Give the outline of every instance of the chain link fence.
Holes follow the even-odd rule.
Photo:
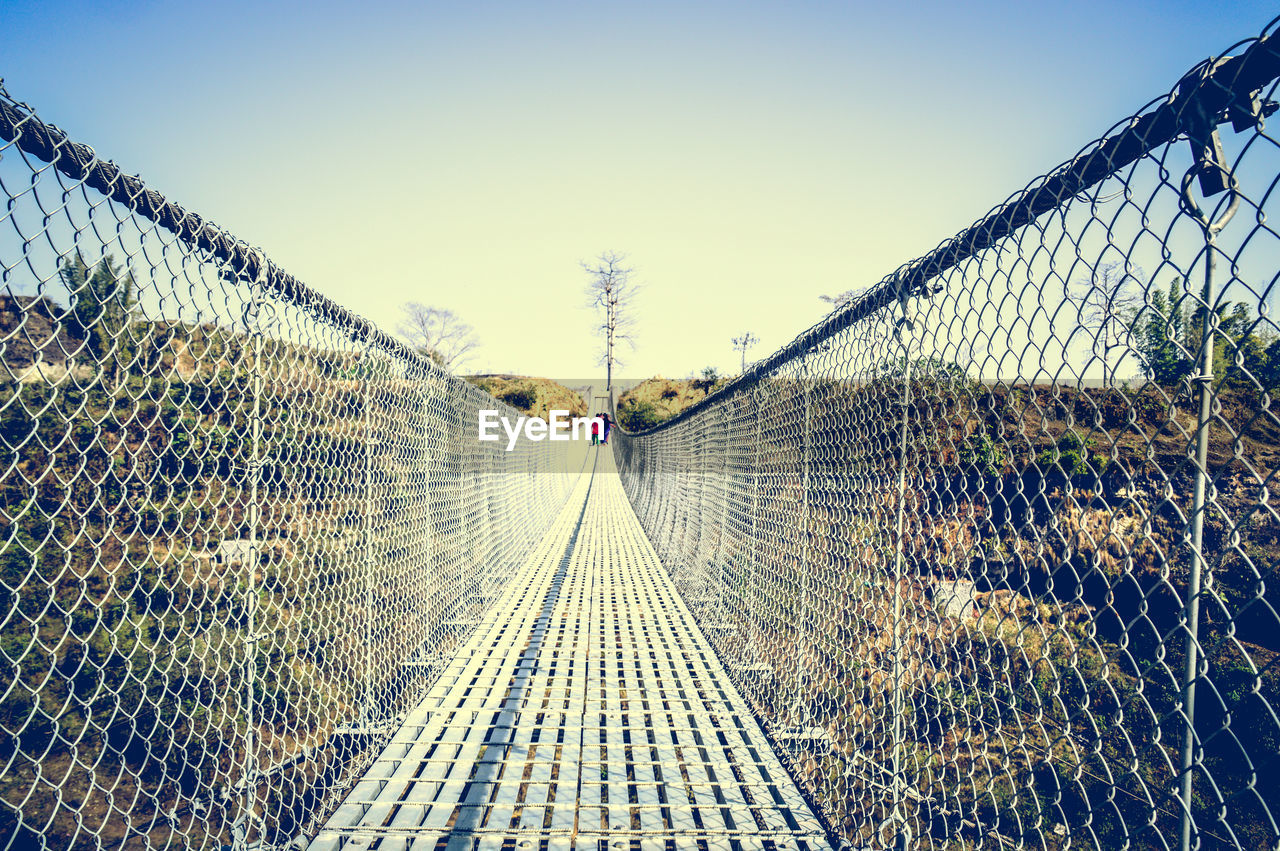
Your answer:
[[[507,408],[298,282],[225,232],[174,205],[42,121],[0,87],[0,273],[0,720],[0,848],[161,848],[282,847],[315,828],[389,739],[400,717],[418,701],[568,495],[564,444],[522,442],[516,452],[476,440],[477,410]]]
[[[1280,328],[1276,320],[1280,235],[1273,227],[1280,149],[1268,126],[1280,73],[1280,46],[1272,29],[1187,74],[1177,86],[954,238],[846,301],[824,321],[699,404],[654,430],[618,437],[615,451],[631,502],[699,622],[835,836],[858,848],[1272,848],[1280,846],[1280,522],[1273,494],[1280,465]]]

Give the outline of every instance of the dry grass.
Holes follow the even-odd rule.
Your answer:
[[[548,418],[550,410],[567,410],[571,416],[586,416],[588,406],[579,393],[549,379],[533,377],[509,375],[476,375],[466,377],[467,381],[485,390],[498,399],[516,408],[527,415]]]

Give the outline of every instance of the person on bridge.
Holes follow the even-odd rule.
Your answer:
[[[610,432],[614,424],[609,414],[606,412],[601,415],[603,420],[603,443],[607,446]]]
[[[594,446],[598,445],[600,441],[600,427],[599,414],[592,418],[591,427],[591,445]]]

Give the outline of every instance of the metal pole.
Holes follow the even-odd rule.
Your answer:
[[[902,773],[903,719],[901,642],[900,637],[902,613],[902,586],[905,570],[904,536],[905,518],[905,485],[907,462],[909,417],[911,400],[911,365],[907,332],[913,331],[913,324],[907,315],[907,297],[904,291],[899,300],[901,315],[895,323],[894,334],[900,345],[902,364],[901,412],[898,469],[896,525],[892,597],[892,637],[891,644],[892,666],[892,771],[893,775],[891,819],[895,824],[897,846],[901,848],[911,847],[911,836],[902,807],[904,780]]]
[[[1203,158],[1184,175],[1182,187],[1183,208],[1202,225],[1205,241],[1205,280],[1201,295],[1202,313],[1199,374],[1192,379],[1200,384],[1196,444],[1196,465],[1190,533],[1190,570],[1183,614],[1187,638],[1182,690],[1184,729],[1179,777],[1181,810],[1180,827],[1180,848],[1184,851],[1192,849],[1195,829],[1192,813],[1194,773],[1198,750],[1195,731],[1196,682],[1205,664],[1198,644],[1200,591],[1205,561],[1203,554],[1203,526],[1207,477],[1207,459],[1210,421],[1212,414],[1215,337],[1218,327],[1218,317],[1214,305],[1215,237],[1234,215],[1240,201],[1234,178],[1221,164]],[[1191,196],[1191,179],[1211,168],[1221,169],[1232,192],[1226,211],[1217,221],[1211,221]]]
[[[707,440],[705,420],[701,418],[697,424],[697,445],[695,479],[697,483],[698,501],[697,516],[690,522],[696,522],[697,535],[693,553],[693,562],[699,569],[699,581],[702,587],[700,593],[700,615],[705,614],[708,597],[706,585],[711,581],[709,571],[704,559],[704,538],[707,524],[703,521],[706,515],[707,481]]]
[[[465,437],[467,424],[463,420],[463,413],[467,408],[466,397],[467,387],[457,387],[454,407],[455,425],[455,450],[458,461],[458,494],[463,535],[462,550],[458,570],[458,594],[455,618],[455,633],[459,646],[463,637],[469,630],[474,617],[479,585],[478,577],[479,563],[476,553],[476,543],[468,533],[467,520],[476,516],[478,508],[475,496],[476,458]]]
[[[450,627],[451,650],[459,644],[461,632],[465,627],[461,623],[465,618],[464,606],[467,593],[465,571],[471,555],[466,543],[458,541],[469,507],[466,503],[466,481],[470,473],[464,460],[464,448],[461,443],[465,424],[457,420],[462,401],[460,388],[451,388],[450,399],[450,466],[453,470],[450,490],[456,493],[457,512],[453,534],[457,565],[456,578],[451,576]]]
[[[373,428],[372,405],[373,363],[369,347],[363,353],[366,366],[363,391],[364,455],[363,533],[365,542],[363,572],[365,599],[363,692],[360,715],[361,727],[366,731],[371,729],[373,721],[373,636],[375,556],[373,538],[374,497],[373,490]]]
[[[720,432],[720,454],[721,458],[720,473],[720,529],[716,552],[718,572],[718,580],[717,623],[725,624],[724,596],[727,579],[726,572],[726,530],[729,511],[727,477],[728,479],[728,444],[729,412],[727,403],[721,407],[723,422]]]
[[[798,644],[803,645],[803,651],[797,653],[798,661],[796,676],[796,694],[793,712],[806,720],[797,723],[802,727],[807,727],[807,714],[801,705],[802,683],[806,667],[811,663],[811,638],[808,625],[810,588],[811,580],[809,566],[809,510],[811,435],[810,423],[811,413],[811,396],[807,360],[803,360],[800,378],[803,396],[802,459],[800,537],[801,550],[800,557],[800,568],[802,586],[798,638]]]
[[[758,385],[751,388],[751,406],[754,410],[754,420],[752,473],[751,518],[749,556],[749,572],[750,577],[748,603],[748,613],[751,632],[749,637],[751,649],[751,664],[759,664],[758,640],[760,633],[759,616],[757,603],[760,596],[757,533],[758,535],[761,422],[760,406],[757,401]]]
[[[1180,832],[1180,847],[1185,851],[1191,848],[1194,829],[1191,812],[1193,779],[1196,751],[1194,730],[1196,685],[1200,664],[1198,639],[1199,599],[1204,561],[1202,553],[1203,526],[1209,422],[1212,399],[1213,361],[1216,312],[1209,307],[1212,303],[1212,276],[1214,264],[1211,252],[1207,258],[1204,288],[1202,294],[1205,305],[1202,332],[1200,375],[1194,379],[1200,383],[1200,401],[1196,441],[1196,469],[1193,499],[1190,548],[1191,552],[1190,572],[1184,610],[1187,645],[1183,675],[1182,700],[1185,723],[1181,755],[1180,794],[1182,805]]]
[[[257,634],[256,615],[258,590],[256,579],[259,563],[258,533],[260,522],[259,496],[261,476],[262,395],[263,385],[261,364],[263,344],[259,322],[262,296],[261,281],[255,279],[246,315],[248,332],[252,341],[251,382],[252,404],[250,422],[250,454],[247,470],[249,478],[249,498],[246,512],[248,524],[248,549],[246,569],[245,656],[245,760],[244,791],[241,803],[242,809],[232,826],[233,847],[239,849],[247,848],[255,817],[257,761],[256,756],[255,715],[257,664]]]
[[[428,588],[434,578],[435,527],[434,522],[435,510],[431,501],[434,495],[432,471],[433,463],[431,450],[430,409],[428,402],[429,397],[427,384],[431,379],[430,370],[425,370],[419,378],[422,385],[421,411],[422,415],[421,431],[422,443],[421,474],[421,492],[417,498],[423,506],[423,530],[424,538],[422,559]],[[433,613],[434,600],[429,599],[425,601],[424,621],[427,639],[422,642],[421,651],[426,659],[429,652],[427,648],[430,640],[432,627],[430,617]]]

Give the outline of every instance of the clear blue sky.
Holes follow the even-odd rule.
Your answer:
[[[399,302],[414,300],[451,308],[476,325],[484,346],[470,368],[576,378],[592,376],[595,349],[577,262],[607,248],[628,252],[646,288],[638,304],[638,346],[623,375],[685,375],[707,364],[737,368],[729,337],[750,329],[762,339],[756,358],[785,343],[824,312],[818,295],[866,286],[949,236],[1176,82],[1189,66],[1260,30],[1280,9],[1263,2],[825,3],[575,3],[93,2],[0,0],[0,72],[11,94],[173,199],[258,245],[293,275],[387,327],[395,326]]]

